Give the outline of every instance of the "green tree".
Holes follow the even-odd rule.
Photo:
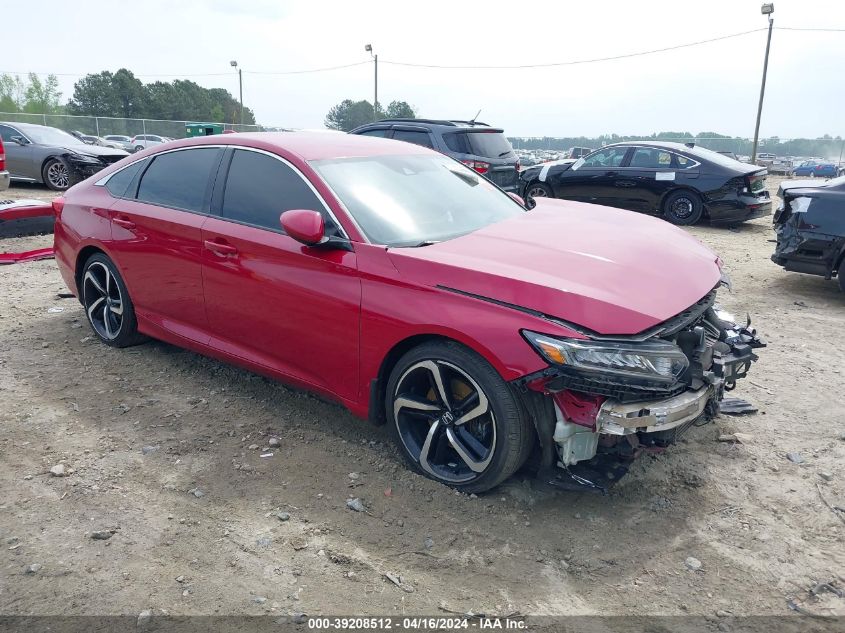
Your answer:
[[[45,114],[59,113],[62,109],[60,103],[62,93],[58,89],[58,81],[56,76],[52,74],[48,75],[43,83],[35,73],[29,73],[29,82],[25,90],[25,102],[23,108],[26,113]]]
[[[346,99],[330,109],[325,118],[325,124],[327,128],[345,131],[349,131],[361,125],[374,121],[373,105],[367,100],[355,101]],[[406,101],[391,101],[386,111],[380,107],[376,118],[416,118],[416,112]]]
[[[121,116],[118,104],[118,98],[112,82],[114,75],[107,70],[99,73],[87,75],[75,83],[73,96],[68,103],[68,109],[72,114],[81,115],[114,117]]]
[[[359,126],[373,121],[373,107],[371,103],[365,100],[355,102],[349,99],[345,99],[340,103],[332,107],[327,114],[325,118],[325,124],[327,128],[344,131],[349,131]]]
[[[5,112],[17,112],[21,111],[24,105],[26,88],[24,83],[19,76],[14,76],[7,74],[2,74],[0,77],[0,111]]]
[[[395,100],[390,102],[385,113],[387,118],[416,118],[416,110],[405,101],[397,101]]]

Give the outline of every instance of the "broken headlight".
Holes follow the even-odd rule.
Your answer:
[[[669,383],[673,383],[682,375],[689,365],[688,358],[678,346],[668,341],[648,341],[638,343],[561,339],[523,330],[523,334],[540,355],[553,365],[566,367],[587,372],[610,373],[631,377],[637,377]]]

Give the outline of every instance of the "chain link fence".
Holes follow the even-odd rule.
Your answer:
[[[68,115],[13,113],[0,112],[0,121],[37,124],[54,127],[68,132],[77,131],[87,135],[103,136],[112,135],[136,136],[143,134],[153,134],[177,139],[186,137],[186,123],[204,123],[208,121],[180,121],[149,119],[137,119]],[[254,125],[227,124],[223,123],[224,129],[240,132],[271,131],[280,130],[283,128]]]

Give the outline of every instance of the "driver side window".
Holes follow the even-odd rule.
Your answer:
[[[583,159],[583,163],[580,167],[590,168],[601,168],[620,167],[629,148],[625,147],[611,147],[599,151]]]

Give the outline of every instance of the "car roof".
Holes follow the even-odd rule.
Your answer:
[[[244,145],[270,151],[281,150],[294,154],[306,161],[336,158],[388,155],[417,155],[424,154],[441,155],[437,152],[418,145],[389,139],[348,134],[347,133],[319,132],[257,132],[197,137],[176,141],[169,147],[177,147],[207,145]]]
[[[352,130],[351,133],[355,133],[362,130],[392,125],[412,125],[429,128],[447,128],[442,131],[466,131],[478,129],[485,132],[494,132],[503,133],[504,130],[500,128],[495,128],[483,122],[477,121],[424,119],[412,118],[395,118],[393,119],[384,119],[359,126]]]
[[[17,122],[12,122],[0,121],[0,124],[15,127],[21,130],[34,129],[41,128],[50,127],[52,126],[47,126],[36,124]]]

